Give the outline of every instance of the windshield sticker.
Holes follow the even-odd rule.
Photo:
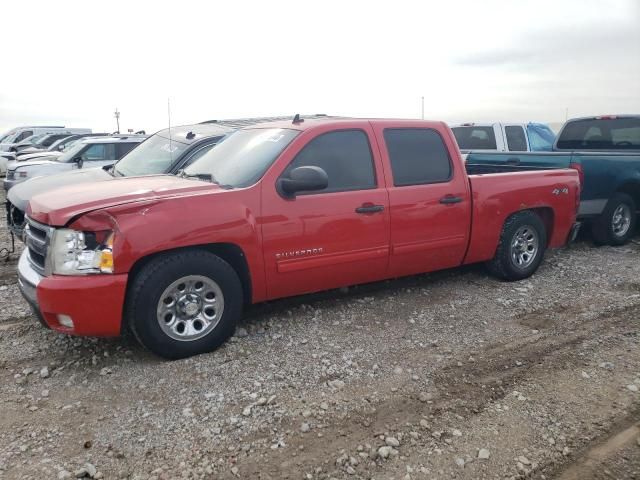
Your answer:
[[[177,151],[178,149],[178,147],[168,143],[161,147],[161,149],[166,151],[170,153],[173,153]]]

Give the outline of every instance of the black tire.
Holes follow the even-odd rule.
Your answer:
[[[602,213],[592,222],[591,229],[593,241],[598,245],[603,245],[620,246],[626,244],[634,234],[636,226],[636,206],[632,197],[623,193],[615,193],[608,201]],[[619,207],[626,207],[630,213],[630,224],[624,232],[617,232],[614,223],[614,216]]]
[[[547,243],[547,235],[545,225],[537,214],[531,211],[522,211],[510,216],[504,223],[498,246],[494,258],[487,265],[490,272],[494,275],[504,280],[513,281],[529,278],[538,268],[543,258]],[[522,265],[518,265],[513,257],[514,251],[513,244],[518,233],[523,233],[537,239],[537,246],[535,250]]]
[[[136,338],[143,346],[158,356],[173,360],[213,351],[226,341],[234,333],[236,322],[241,318],[243,306],[243,289],[238,274],[227,262],[212,253],[202,250],[190,250],[165,254],[155,258],[141,268],[130,283],[125,308],[125,320]],[[209,279],[218,286],[223,296],[223,312],[215,325],[202,337],[190,340],[173,339],[160,325],[158,309],[161,298],[169,287],[183,278],[194,276]]]

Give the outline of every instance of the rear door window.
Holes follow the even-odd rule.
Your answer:
[[[396,186],[404,186],[448,182],[452,175],[452,167],[448,151],[439,133],[431,129],[416,129],[384,129],[384,136],[391,164],[394,184]]]
[[[373,160],[368,138],[365,132],[361,130],[343,130],[322,134],[312,140],[298,153],[285,172],[285,177],[292,169],[303,166],[316,166],[322,168],[328,175],[328,186],[325,190],[316,191],[311,193],[321,193],[359,190],[375,188],[376,183]]]
[[[505,133],[509,152],[510,151],[528,151],[527,142],[523,127],[519,126],[505,126]]]
[[[497,148],[495,135],[493,127],[469,126],[453,127],[452,129],[460,150],[496,150]]]

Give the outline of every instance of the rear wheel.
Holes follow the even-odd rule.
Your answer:
[[[536,213],[529,211],[523,211],[515,214],[507,219],[503,227],[498,247],[495,256],[488,264],[490,272],[502,279],[512,281],[527,278],[537,270],[543,258],[547,243],[547,236],[544,224]]]
[[[609,199],[602,214],[593,221],[592,226],[592,236],[595,243],[599,245],[607,245],[618,246],[626,244],[634,233],[636,224],[636,206],[633,198],[626,194],[622,193],[617,193]]]
[[[130,287],[126,307],[126,320],[140,343],[155,354],[168,359],[178,359],[215,350],[233,333],[237,321],[242,314],[243,294],[241,282],[235,270],[221,258],[206,251],[194,250],[159,256],[139,270]]]

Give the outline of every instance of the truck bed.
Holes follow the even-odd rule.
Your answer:
[[[535,210],[543,219],[547,226],[548,236],[547,241],[549,247],[559,247],[565,244],[575,217],[575,209],[577,201],[577,188],[578,174],[575,170],[555,168],[542,171],[494,172],[468,175],[473,200],[471,232],[468,251],[464,263],[468,264],[487,260],[493,256],[497,244],[507,215],[505,205],[519,205],[520,209]],[[573,202],[566,201],[568,196],[572,198]]]
[[[567,152],[546,152],[542,153],[538,152],[494,152],[488,153],[480,152],[476,153],[472,152],[468,154],[465,165],[468,174],[471,175],[538,170],[545,170],[563,168],[568,168],[571,162],[572,154]]]

